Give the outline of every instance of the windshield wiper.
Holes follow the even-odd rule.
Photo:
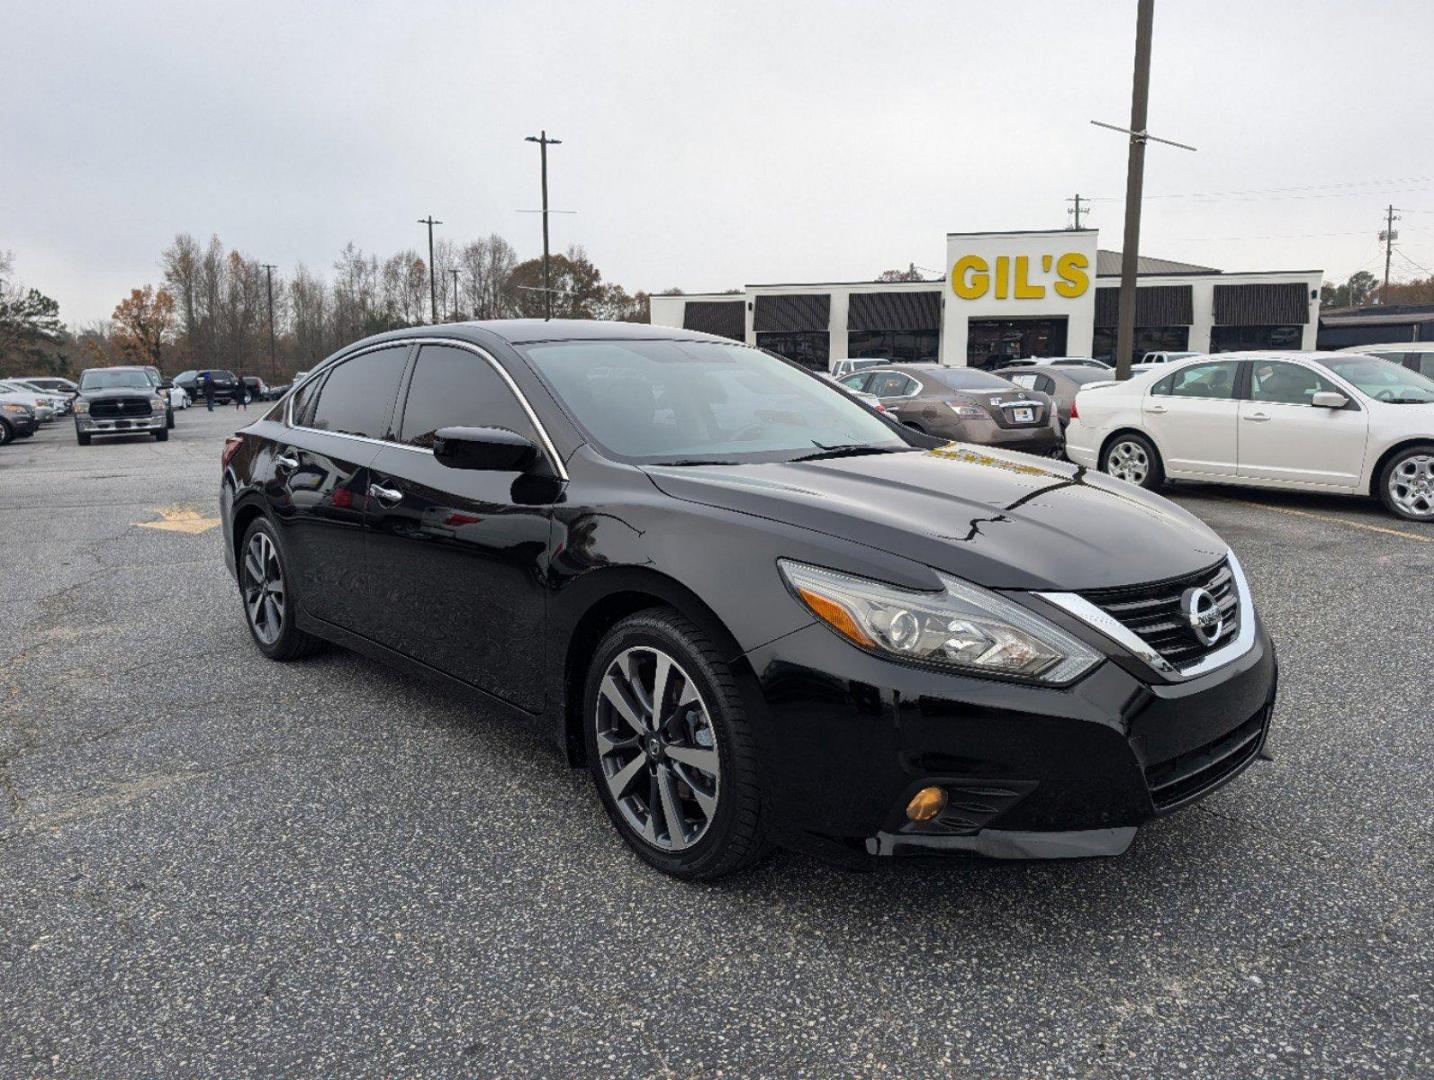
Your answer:
[[[690,459],[679,459],[651,462],[650,465],[665,467],[694,466],[729,465],[734,462],[712,459],[705,459],[694,458]]]
[[[1391,398],[1383,399],[1385,403],[1394,404],[1427,404],[1434,403],[1434,399],[1410,398]]]
[[[801,462],[865,454],[879,454],[889,452],[895,448],[856,443],[827,446],[812,439],[813,444],[819,448],[817,451],[797,456],[789,460],[796,462]]]

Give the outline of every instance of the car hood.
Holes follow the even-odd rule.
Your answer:
[[[954,443],[932,450],[832,458],[806,462],[703,466],[644,466],[656,486],[670,497],[777,520],[887,551],[993,588],[1074,591],[1143,583],[1192,573],[1210,566],[1227,552],[1227,545],[1203,523],[1173,503],[1083,467],[985,447]]]

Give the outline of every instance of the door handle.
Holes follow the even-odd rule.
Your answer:
[[[371,483],[368,489],[368,494],[386,506],[395,505],[402,500],[403,495],[400,490],[385,487],[377,483]]]
[[[300,462],[294,457],[286,455],[281,455],[276,457],[274,463],[277,468],[287,471],[293,471],[299,468]]]
[[[1263,422],[1267,421],[1271,418],[1268,414],[1260,413],[1253,413],[1248,415],[1244,418],[1252,422]]]
[[[1157,413],[1162,414],[1168,411],[1166,407],[1162,405],[1154,405],[1149,407],[1148,411],[1152,413]]]

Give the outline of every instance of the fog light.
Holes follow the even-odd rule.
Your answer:
[[[906,809],[906,813],[909,819],[916,822],[929,822],[944,810],[948,801],[947,791],[937,786],[928,786],[917,792],[910,801]]]

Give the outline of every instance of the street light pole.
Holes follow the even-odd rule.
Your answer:
[[[278,371],[276,356],[272,270],[278,267],[274,264],[261,264],[266,272],[268,303],[269,345],[269,353],[271,364],[271,376],[277,379]]]
[[[442,225],[443,221],[435,220],[431,213],[424,219],[418,219],[419,223],[427,225],[428,231],[431,313],[432,323],[437,324],[438,320],[436,300],[436,280],[433,253],[434,253],[433,230],[434,225]]]
[[[452,302],[450,308],[450,320],[456,317],[458,310],[459,269],[455,267],[448,270],[453,278],[453,285]]]
[[[538,137],[528,136],[524,140],[540,144],[543,239],[543,284],[545,308],[545,318],[551,321],[552,315],[549,240],[549,215],[547,169],[547,146],[552,145],[561,145],[561,140],[548,138],[544,128]]]

